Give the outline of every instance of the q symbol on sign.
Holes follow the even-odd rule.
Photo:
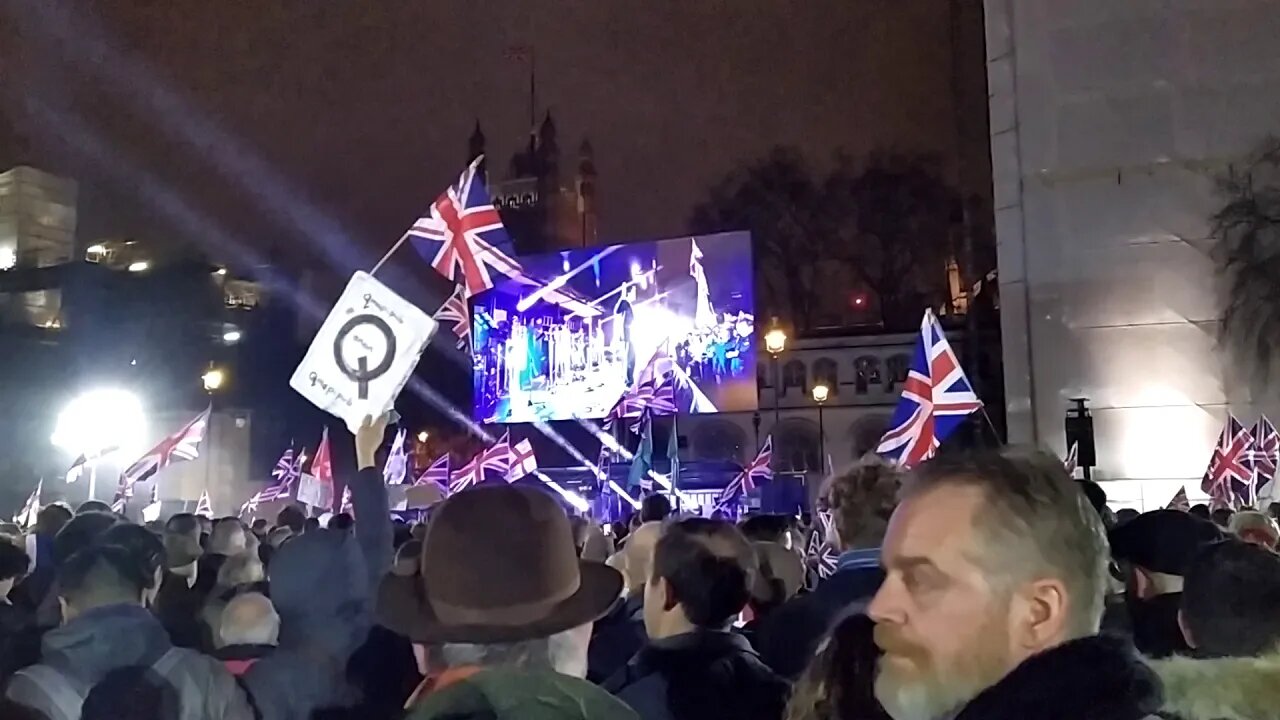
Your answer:
[[[339,371],[357,384],[357,397],[362,400],[368,398],[368,383],[388,372],[391,367],[396,351],[396,340],[392,329],[388,323],[379,316],[366,313],[351,317],[337,333],[334,340],[334,358]],[[370,357],[366,354],[358,356],[355,368],[348,364],[343,352],[344,341],[356,330],[365,326],[371,326],[383,336],[385,342],[382,358],[370,369]],[[367,344],[360,342],[363,347],[368,348]],[[359,342],[361,338],[353,338]]]

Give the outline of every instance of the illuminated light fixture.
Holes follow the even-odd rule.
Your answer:
[[[242,331],[235,329],[228,329],[223,333],[222,338],[223,342],[230,345],[237,343],[242,339],[243,335]]]
[[[219,268],[213,272],[214,274],[220,276],[226,276],[227,272],[226,268]]]
[[[776,357],[782,353],[785,349],[787,338],[785,331],[781,329],[777,322],[777,318],[774,318],[772,329],[767,332],[764,337],[766,349],[770,354]]]
[[[827,385],[819,383],[812,388],[812,394],[813,398],[818,404],[822,404],[826,402],[829,396],[830,389]]]
[[[147,271],[151,266],[148,261],[136,261],[127,266],[127,270],[132,273],[138,273]]]
[[[105,245],[101,244],[95,244],[88,247],[86,253],[89,255],[101,255],[107,252]]]
[[[226,379],[226,373],[220,368],[212,367],[204,373],[201,378],[204,388],[209,393],[213,393],[222,387]]]
[[[85,393],[71,400],[58,415],[50,440],[54,446],[76,455],[98,455],[111,451],[118,451],[127,456],[139,451],[146,438],[146,422],[141,401],[134,393],[121,389],[97,389]]]
[[[17,256],[16,251],[12,248],[0,248],[0,270],[9,270],[16,266],[17,262]]]
[[[428,440],[429,436],[429,432],[425,431],[420,431],[417,435],[417,439],[419,443],[424,443]]]

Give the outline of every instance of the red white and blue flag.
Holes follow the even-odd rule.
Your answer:
[[[1253,463],[1254,444],[1252,434],[1229,412],[1227,419],[1202,481],[1201,490],[1219,503],[1234,507],[1252,502],[1251,498],[1256,474]]]
[[[196,508],[194,512],[195,515],[209,518],[213,518],[213,510],[211,504],[211,499],[206,488],[202,492],[198,499]]]
[[[151,476],[160,470],[177,461],[189,461],[199,457],[199,446],[202,441],[210,419],[211,406],[198,415],[173,434],[165,438],[157,445],[122,472],[120,483],[122,488],[127,488],[126,496],[132,496],[132,485]]]
[[[1274,494],[1273,489],[1277,468],[1280,464],[1280,434],[1266,416],[1261,415],[1255,425],[1253,431],[1254,448],[1253,457],[1256,474],[1254,500],[1272,499]]]
[[[646,413],[651,416],[669,416],[677,413],[678,409],[675,395],[676,383],[675,364],[664,351],[659,350],[641,370],[637,375],[635,383],[632,387],[625,391],[604,419],[605,427],[609,427],[615,420],[623,418],[638,418],[631,426],[632,431],[638,433],[642,427],[643,417]]]
[[[452,477],[449,488],[451,494],[482,483],[489,472],[505,477],[511,467],[513,455],[509,440],[509,434],[505,433],[494,445],[481,451]]]
[[[813,564],[819,579],[825,579],[835,572],[837,565],[839,554],[827,539],[832,520],[831,512],[827,510],[821,510],[816,514],[817,526],[810,536],[806,554]]]
[[[294,485],[301,477],[301,468],[306,458],[305,451],[298,452],[295,458],[295,450],[290,446],[281,456],[271,474],[273,479],[272,484],[256,493],[241,507],[241,512],[256,510],[259,503],[272,501],[289,497]]]
[[[450,456],[447,452],[438,458],[419,475],[413,484],[416,486],[435,484],[446,490],[449,484],[450,472]]]
[[[405,481],[408,468],[408,458],[405,443],[407,436],[407,430],[400,427],[389,449],[383,470],[384,480],[385,485],[402,485]]]
[[[523,439],[512,447],[511,462],[510,468],[507,474],[507,482],[514,482],[537,471],[538,465],[531,443],[528,439]]]
[[[891,427],[881,439],[877,452],[905,468],[910,468],[932,457],[940,443],[954,431],[968,415],[982,408],[982,403],[977,397],[933,312],[926,309],[922,323],[921,332],[899,402],[891,422]]]
[[[1179,510],[1185,512],[1190,510],[1190,504],[1185,485],[1180,488],[1167,505],[1166,509],[1173,510]]]
[[[491,270],[502,276],[513,277],[522,275],[521,265],[504,250],[511,247],[511,240],[492,201],[479,167],[483,156],[476,158],[461,175],[457,183],[449,187],[431,206],[429,213],[417,221],[407,232],[418,252],[443,276],[462,286],[465,298],[494,287]]]
[[[434,314],[433,318],[442,323],[452,323],[452,332],[458,337],[457,346],[460,350],[470,344],[471,319],[464,286],[459,285]]]
[[[717,498],[715,504],[715,509],[725,508],[735,501],[742,495],[752,492],[760,481],[772,478],[773,474],[770,466],[772,458],[772,437],[768,436],[755,459],[742,470],[724,489]]]

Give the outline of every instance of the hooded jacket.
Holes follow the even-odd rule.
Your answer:
[[[43,639],[41,663],[16,674],[7,688],[8,699],[41,712],[51,720],[78,720],[80,705],[94,685],[110,671],[131,666],[151,667],[176,689],[181,701],[181,720],[252,720],[253,712],[244,693],[218,661],[187,649],[174,648],[165,629],[149,611],[138,605],[113,605],[94,609],[47,633]]]
[[[1199,659],[1184,657],[1148,661],[1164,683],[1164,703],[1161,716],[1183,720],[1265,720],[1280,719],[1280,652],[1258,657]]]
[[[392,557],[392,531],[387,494],[381,473],[375,468],[361,470],[351,484],[356,520],[355,535],[340,530],[317,530],[286,542],[273,557],[269,583],[270,596],[281,621],[278,650],[249,667],[241,679],[248,687],[263,720],[308,720],[316,709],[357,704],[359,697],[345,679],[346,662],[365,640],[373,625],[372,601],[375,585],[390,568]]]

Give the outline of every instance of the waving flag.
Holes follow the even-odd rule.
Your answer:
[[[43,481],[41,479],[18,513],[13,518],[13,522],[24,530],[34,527],[41,507],[40,505]]]
[[[838,551],[829,543],[827,539],[832,520],[831,512],[827,510],[820,510],[817,514],[817,527],[810,536],[806,554],[814,566],[819,579],[825,579],[835,572],[839,555]]]
[[[652,435],[652,421],[649,415],[645,414],[642,418],[641,439],[636,452],[633,457],[629,472],[627,490],[638,487],[642,491],[652,490],[652,479],[651,475],[652,467],[653,440]]]
[[[1078,466],[1078,444],[1073,442],[1064,461],[1064,468],[1069,476],[1074,478],[1076,470]]]
[[[921,332],[899,402],[892,419],[891,428],[880,441],[877,452],[905,468],[910,468],[932,457],[940,443],[959,426],[967,415],[980,409],[983,405],[974,392],[932,311],[926,309],[922,323]]]
[[[772,458],[772,437],[768,436],[755,459],[748,465],[728,484],[717,498],[715,504],[716,509],[726,508],[741,496],[754,490],[758,481],[772,478],[773,474],[770,467]]]
[[[400,427],[389,450],[383,469],[384,481],[385,485],[400,485],[404,483],[407,474],[408,460],[405,444],[407,433],[406,429]]]
[[[1224,504],[1238,506],[1242,503],[1248,504],[1252,502],[1251,497],[1255,475],[1252,456],[1254,445],[1252,436],[1231,413],[1229,414],[1202,481],[1202,490],[1212,498]]]
[[[203,490],[198,500],[194,515],[210,518],[214,517],[209,494],[207,490]]]
[[[310,481],[313,486],[307,494],[314,502],[307,503],[314,507],[331,508],[335,497],[332,458],[327,426],[325,426],[310,468]],[[307,483],[301,481],[297,499],[303,500],[302,486]],[[306,480],[306,476],[301,476],[301,480]]]
[[[462,285],[465,298],[494,287],[490,269],[509,277],[522,275],[521,266],[504,251],[512,246],[511,240],[491,199],[482,173],[478,170],[484,156],[479,156],[463,172],[456,184],[450,187],[432,204],[429,214],[419,219],[407,233],[418,251],[443,276]]]
[[[517,443],[512,449],[511,467],[507,475],[508,482],[513,482],[538,470],[538,464],[530,441],[526,439]]]
[[[460,350],[470,344],[471,319],[464,286],[459,284],[432,317],[442,323],[453,323],[452,332],[458,337],[457,346]]]
[[[602,483],[601,487],[607,489],[610,475],[611,465],[613,452],[607,443],[602,442],[600,448],[597,464],[598,471],[597,476]]]
[[[438,458],[427,468],[423,472],[414,482],[415,486],[434,484],[447,489],[449,484],[450,472],[450,456],[447,452]]]
[[[157,445],[126,469],[121,475],[121,485],[131,488],[133,484],[147,478],[176,461],[182,460],[189,461],[199,457],[199,446],[202,441],[210,419],[211,406],[195,417],[175,433],[165,438]]]
[[[678,410],[675,394],[677,380],[675,364],[664,351],[659,350],[641,370],[637,375],[635,383],[632,387],[625,391],[606,416],[604,422],[605,427],[609,427],[613,421],[623,418],[637,418],[631,428],[633,432],[639,432],[642,424],[642,417],[646,412],[653,416],[665,416],[675,414]]]
[[[505,477],[510,469],[513,455],[509,440],[509,435],[505,433],[495,444],[479,453],[454,476],[449,486],[450,493],[455,493],[472,486],[481,484],[485,480],[486,473],[491,472]]]
[[[1273,498],[1274,493],[1274,484],[1277,468],[1280,464],[1280,434],[1265,415],[1261,415],[1255,425],[1252,434],[1254,445],[1253,459],[1256,472],[1255,487],[1255,501]]]
[[[1185,485],[1184,484],[1177,492],[1168,504],[1166,508],[1172,510],[1189,511],[1190,505]]]
[[[241,508],[241,513],[256,511],[259,503],[272,501],[289,497],[295,482],[300,479],[302,466],[305,459],[305,451],[299,452],[295,458],[294,448],[290,447],[281,456],[271,474],[273,479],[272,484],[254,494]]]
[[[158,491],[158,483],[152,482],[150,502],[142,511],[142,517],[144,522],[153,522],[159,520],[161,514],[162,504],[159,498]]]

